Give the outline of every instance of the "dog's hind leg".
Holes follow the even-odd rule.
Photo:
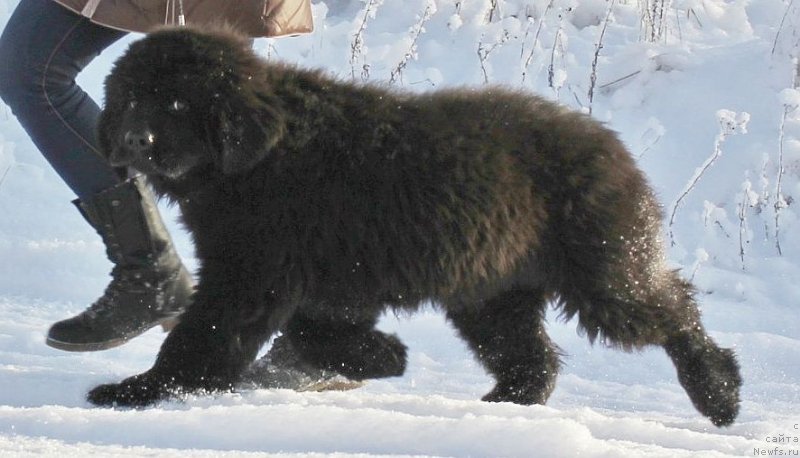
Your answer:
[[[605,289],[591,293],[583,292],[578,300],[573,294],[565,294],[565,307],[571,308],[576,303],[581,303],[578,322],[592,340],[599,337],[607,344],[629,350],[655,344],[664,348],[676,368],[679,381],[698,411],[709,418],[717,426],[729,425],[734,421],[739,409],[739,389],[742,382],[735,356],[731,350],[720,348],[708,335],[700,322],[700,316],[690,286],[671,271],[665,271],[649,285],[640,284],[636,288],[648,290],[645,297],[631,297],[625,285],[617,285],[621,290]]]
[[[536,290],[513,290],[504,292],[481,303],[473,304],[447,304],[447,316],[477,358],[496,381],[494,389],[483,397],[484,401],[511,402],[522,404],[544,404],[554,389],[556,377],[560,366],[558,349],[551,341],[544,328],[545,299],[543,292]]]
[[[580,326],[592,341],[599,337],[606,344],[630,350],[652,345],[663,347],[674,363],[680,381],[697,410],[719,426],[731,424],[738,413],[741,378],[733,351],[720,348],[707,334],[700,321],[700,316],[691,285],[665,266],[662,252],[657,213],[654,204],[647,204],[626,213],[634,217],[603,225],[585,226],[581,237],[582,245],[573,247],[569,242],[562,245],[564,264],[558,289],[564,312],[567,317],[578,314]],[[621,198],[618,205],[628,205]]]
[[[299,310],[289,321],[284,332],[290,339],[296,351],[304,361],[320,369],[336,372],[352,380],[361,380],[403,375],[406,367],[406,346],[395,336],[384,333],[374,328],[379,311],[360,308],[350,308],[340,315],[324,316],[306,314]]]
[[[736,418],[739,408],[739,391],[742,381],[737,361],[732,350],[718,347],[708,335],[700,323],[696,305],[691,286],[679,279],[674,272],[671,272],[669,295],[663,300],[676,299],[679,310],[677,324],[681,323],[668,336],[662,345],[676,368],[679,381],[686,391],[695,407],[717,426],[730,425]]]
[[[621,153],[611,162],[606,154],[588,155],[582,163],[572,164],[571,176],[558,199],[552,201],[549,211],[551,221],[538,254],[545,271],[547,288],[557,293],[565,318],[578,317],[580,327],[592,341],[599,338],[606,344],[628,350],[656,345],[664,348],[674,363],[680,381],[696,408],[716,425],[731,424],[738,413],[741,379],[733,351],[718,347],[702,326],[692,287],[666,266],[661,234],[662,216],[658,203],[646,182],[626,153]]]

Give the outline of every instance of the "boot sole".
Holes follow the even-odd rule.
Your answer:
[[[325,380],[313,383],[304,387],[300,387],[294,391],[301,392],[313,392],[336,391],[348,391],[360,388],[366,383],[362,381],[355,381],[344,378],[335,378],[330,380]]]
[[[180,316],[168,316],[145,327],[139,331],[120,338],[99,342],[78,343],[59,341],[48,336],[45,341],[46,345],[56,349],[72,352],[90,352],[106,350],[120,346],[156,326],[160,325],[165,333],[170,332],[180,321]]]
[[[286,389],[298,392],[314,392],[337,391],[348,391],[357,389],[362,387],[367,383],[364,381],[358,381],[350,380],[342,376],[305,383],[300,383],[293,385],[288,385],[284,383],[272,386],[267,383],[259,383],[252,381],[247,381],[241,382],[237,385],[237,389],[242,391],[253,390],[261,390]]]
[[[168,317],[158,323],[162,328],[163,332],[167,333],[173,330],[180,322],[180,316],[175,316],[173,317]]]

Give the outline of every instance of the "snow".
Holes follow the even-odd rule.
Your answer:
[[[549,333],[568,355],[555,392],[546,407],[478,402],[492,383],[442,318],[429,308],[413,317],[385,316],[380,327],[399,334],[410,348],[409,370],[404,377],[371,382],[357,391],[331,393],[298,393],[282,390],[259,390],[211,396],[196,396],[142,410],[95,409],[84,400],[85,392],[97,383],[113,381],[149,368],[165,334],[156,328],[121,348],[78,355],[45,347],[44,334],[51,323],[80,311],[104,289],[109,268],[101,242],[68,202],[74,197],[38,153],[7,107],[0,104],[0,447],[0,456],[349,456],[721,457],[800,454],[800,331],[796,301],[800,296],[800,242],[795,197],[800,191],[800,115],[796,64],[800,49],[800,4],[778,0],[735,0],[615,1],[599,50],[594,98],[589,106],[592,64],[609,6],[601,0],[428,0],[388,1],[324,0],[314,4],[317,30],[308,36],[256,41],[255,46],[265,57],[324,67],[340,77],[392,85],[417,91],[457,85],[503,84],[521,86],[596,117],[618,132],[650,179],[665,206],[677,200],[707,158],[719,153],[681,201],[671,227],[664,221],[669,262],[697,284],[706,327],[721,345],[736,348],[744,378],[741,414],[732,427],[717,429],[693,409],[664,353],[656,348],[631,355],[590,344],[554,313],[548,314]],[[133,36],[109,48],[81,77],[80,83],[100,101],[102,78]],[[177,210],[164,208],[178,246],[190,266],[196,267],[189,238],[174,222]],[[0,0],[0,27],[6,22],[17,1]],[[666,4],[664,18],[650,20],[641,9]],[[720,120],[731,128],[721,142]]]

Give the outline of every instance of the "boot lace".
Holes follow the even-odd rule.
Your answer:
[[[151,281],[142,273],[142,269],[133,269],[115,265],[112,270],[111,275],[112,279],[106,288],[103,295],[94,302],[84,313],[85,318],[89,320],[93,320],[99,317],[107,316],[120,308],[118,299],[123,295],[132,293],[141,294],[154,289],[156,283]]]

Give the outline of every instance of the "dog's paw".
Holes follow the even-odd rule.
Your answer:
[[[740,391],[742,380],[738,363],[732,350],[720,348],[709,339],[684,339],[671,340],[665,347],[675,365],[680,383],[685,389],[696,409],[718,427],[727,426],[733,423],[738,414],[740,403]]]
[[[740,389],[742,382],[738,364],[732,350],[713,347],[706,351],[704,357],[691,361],[687,368],[678,368],[679,380],[686,390],[695,407],[718,427],[731,425],[734,421],[738,414],[740,403]]]
[[[550,396],[555,387],[555,376],[550,377],[547,376],[538,378],[531,377],[529,380],[515,382],[509,381],[501,382],[497,383],[493,390],[482,397],[482,401],[489,402],[510,402],[523,405],[528,405],[537,404],[544,405]]]
[[[400,376],[405,372],[407,359],[407,348],[396,336],[386,334],[376,330],[355,337],[345,345],[340,347],[334,357],[321,366],[330,371],[338,373],[351,380],[358,381],[370,379]]]
[[[87,400],[93,404],[100,406],[115,407],[142,407],[154,404],[170,396],[170,391],[166,385],[145,373],[128,378],[117,384],[108,384],[97,386],[88,393]]]

